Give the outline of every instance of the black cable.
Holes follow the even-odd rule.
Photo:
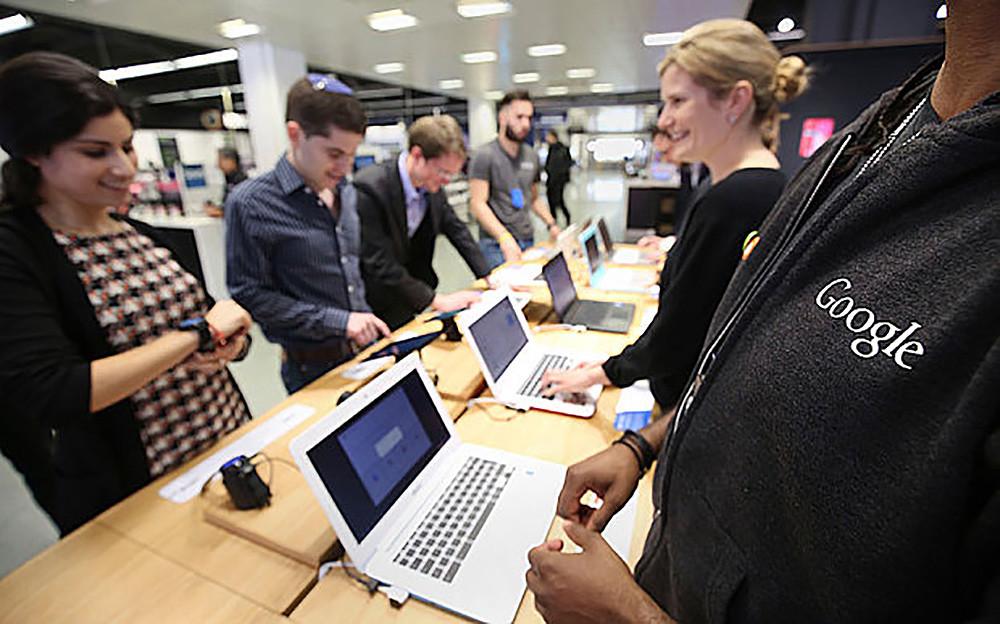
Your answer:
[[[350,579],[364,586],[371,596],[376,593],[381,583],[376,580],[351,571],[354,569],[354,565],[346,560],[346,554],[339,559],[342,568]]]

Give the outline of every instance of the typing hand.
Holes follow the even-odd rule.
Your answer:
[[[391,332],[386,324],[374,314],[358,312],[353,312],[349,314],[346,332],[349,339],[357,345],[362,347],[366,346],[384,336],[389,336]]]
[[[639,247],[646,251],[659,252],[661,243],[663,238],[653,235],[645,235],[637,243]]]
[[[581,550],[577,552],[562,552],[564,540],[552,539],[528,552],[528,559],[531,566],[526,575],[527,587],[534,593],[536,609],[549,624],[592,622],[672,622],[634,580],[626,564],[611,548],[599,533],[572,522],[566,522],[564,526],[565,533]]]
[[[559,371],[548,370],[543,374],[541,382],[543,396],[550,397],[562,393],[581,392],[595,384],[610,385],[610,381],[604,371],[601,363],[581,363],[571,370]]]
[[[442,312],[450,312],[464,309],[479,301],[482,295],[477,291],[459,291],[447,295],[439,294],[434,297],[431,306],[435,311]]]
[[[557,514],[566,519],[584,525],[587,529],[601,531],[615,514],[625,505],[636,489],[640,476],[640,469],[633,453],[621,444],[614,444],[603,451],[569,467],[557,502]],[[581,499],[588,491],[592,491],[604,502],[599,509],[582,503]]]

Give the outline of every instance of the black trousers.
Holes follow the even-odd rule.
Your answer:
[[[563,196],[566,182],[560,181],[553,182],[549,180],[546,190],[549,207],[554,219],[558,222],[558,216],[560,209],[565,216],[567,225],[571,224],[571,218],[568,209],[564,203]]]

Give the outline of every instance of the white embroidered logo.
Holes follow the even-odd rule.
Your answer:
[[[847,278],[839,278],[832,281],[820,290],[815,300],[817,305],[835,319],[843,319],[848,330],[856,334],[868,334],[853,341],[850,346],[852,352],[863,359],[868,359],[882,353],[891,358],[902,368],[908,370],[913,368],[903,359],[908,356],[920,357],[925,353],[922,342],[908,339],[922,327],[919,323],[911,322],[908,328],[901,333],[901,327],[887,321],[877,321],[875,312],[869,309],[857,306],[855,300],[849,296],[837,296],[852,289],[852,283]]]

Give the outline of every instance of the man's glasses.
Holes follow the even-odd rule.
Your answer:
[[[348,95],[353,95],[353,90],[340,80],[330,75],[314,73],[310,73],[305,76],[315,90]]]

